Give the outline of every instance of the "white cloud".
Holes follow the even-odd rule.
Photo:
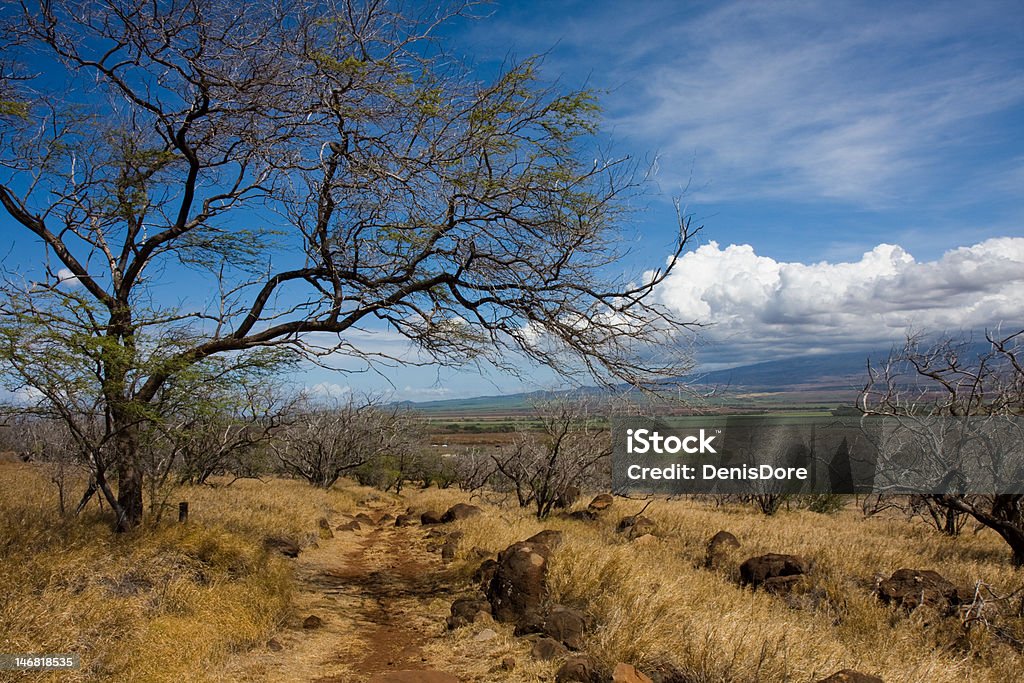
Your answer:
[[[622,3],[594,0],[582,11],[568,12],[560,4],[520,11],[499,7],[502,34],[512,36],[527,50],[554,51],[548,65],[552,73],[572,72],[609,91],[602,101],[615,137],[661,153],[660,180],[665,192],[675,193],[693,171],[689,199],[699,202],[760,199],[837,200],[875,208],[923,197],[950,198],[950,181],[960,187],[1007,154],[1020,153],[1011,125],[992,118],[1024,104],[1019,6],[998,0],[966,6],[949,0],[892,3],[735,0],[715,3],[684,3],[662,0],[634,3],[624,13]],[[483,22],[478,46],[505,55],[506,46],[493,44],[491,23]],[[984,195],[1016,196],[1016,189],[984,185]],[[980,152],[988,157],[983,164],[975,160]]]
[[[664,167],[686,168],[688,159],[695,158],[695,176],[711,186],[695,193],[697,199],[773,197],[840,199],[874,204],[885,203],[916,192],[950,167],[935,163],[987,134],[980,118],[1019,104],[1024,100],[1024,79],[992,43],[982,49],[961,39],[965,31],[983,37],[996,23],[991,15],[965,17],[963,11],[940,5],[930,9],[890,7],[883,12],[836,8],[833,4],[733,2],[695,19],[664,28],[683,49],[662,51],[645,73],[634,108],[621,113],[618,128],[657,143],[669,159]]]
[[[684,255],[677,267],[656,292],[657,298],[682,318],[712,323],[706,334],[714,355],[747,362],[817,351],[841,351],[888,344],[901,338],[909,328],[933,332],[1024,324],[1019,292],[1024,291],[1024,238],[1005,237],[951,250],[935,261],[920,262],[898,245],[880,244],[853,263],[807,263],[781,262],[757,254],[750,245],[732,245],[722,248],[714,241]]]
[[[79,279],[72,273],[72,271],[66,268],[62,268],[57,272],[58,284],[73,288],[81,286]]]
[[[352,391],[350,387],[331,382],[320,382],[313,385],[308,388],[309,393],[315,398],[320,399],[335,399],[346,398]]]
[[[407,385],[397,392],[398,396],[405,400],[421,401],[440,400],[452,398],[453,394],[452,390],[446,387],[433,386],[425,387]]]

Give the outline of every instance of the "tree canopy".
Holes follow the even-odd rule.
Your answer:
[[[648,298],[693,234],[684,219],[668,263],[633,277],[608,275],[623,253],[621,239],[630,201],[646,180],[636,162],[604,154],[597,134],[599,110],[593,93],[544,83],[537,57],[508,63],[486,80],[445,50],[437,28],[467,15],[472,6],[414,7],[388,1],[230,3],[219,0],[78,3],[56,0],[4,8],[0,202],[11,224],[40,243],[39,273],[6,272],[0,310],[6,372],[13,383],[32,386],[63,417],[80,410],[102,415],[100,441],[119,481],[118,500],[110,500],[125,527],[141,519],[141,488],[136,455],[139,425],[156,418],[153,407],[168,380],[213,358],[244,368],[254,352],[274,345],[314,359],[340,353],[365,359],[409,362],[351,342],[350,333],[361,329],[398,331],[432,362],[458,364],[481,359],[507,365],[509,350],[566,373],[583,368],[602,381],[637,384],[680,372],[674,356],[649,354],[652,344],[670,339],[681,324]],[[186,275],[206,297],[184,296],[166,285]]]

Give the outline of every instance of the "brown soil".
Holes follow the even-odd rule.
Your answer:
[[[425,646],[446,634],[445,623],[455,582],[436,555],[427,551],[421,527],[395,527],[388,523],[374,527],[364,525],[360,531],[335,531],[335,538],[320,540],[319,548],[303,551],[295,561],[295,611],[289,623],[272,637],[281,648],[261,647],[239,656],[224,673],[233,680],[256,681],[315,681],[319,683],[361,683],[377,673],[405,669],[444,669],[444,662],[432,662]],[[302,621],[311,614],[324,620],[320,629],[302,629]],[[373,517],[397,511],[378,508],[365,511]],[[334,519],[333,526],[348,520]]]

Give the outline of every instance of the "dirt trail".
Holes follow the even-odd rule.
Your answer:
[[[376,673],[393,670],[436,668],[423,651],[426,644],[444,635],[444,622],[455,583],[436,554],[427,550],[422,527],[394,527],[392,521],[377,526],[363,524],[359,531],[334,531],[334,538],[319,540],[319,548],[306,550],[295,560],[295,616],[267,647],[258,647],[230,665],[226,673],[232,680],[255,681],[315,681],[319,683],[362,683]],[[312,614],[323,621],[319,628],[303,629],[303,621]],[[374,518],[398,511],[381,507],[362,510]],[[349,519],[332,519],[334,526]],[[436,667],[444,669],[444,662],[437,662]]]

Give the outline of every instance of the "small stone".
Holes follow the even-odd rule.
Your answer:
[[[474,640],[480,642],[487,641],[493,639],[497,637],[497,633],[492,629],[488,628],[481,631],[475,636],[474,635]]]
[[[506,671],[510,671],[514,670],[516,665],[516,661],[514,657],[509,656],[502,659],[501,668]]]
[[[272,638],[266,644],[268,649],[273,652],[279,652],[284,649],[281,643],[277,640]]]
[[[638,670],[634,666],[624,663],[619,662],[615,667],[612,676],[612,683],[653,683],[652,679]]]
[[[420,519],[422,525],[433,525],[442,523],[441,515],[439,513],[432,511],[428,511],[421,514]]]
[[[319,628],[324,624],[321,618],[315,615],[310,615],[305,618],[303,622],[303,629],[315,629]]]
[[[576,656],[567,660],[556,673],[556,683],[594,683],[597,679],[596,670],[596,666],[591,658],[584,656]]]
[[[557,658],[566,655],[568,651],[562,644],[552,638],[546,637],[542,637],[537,640],[532,649],[531,654],[535,660],[549,661]]]

